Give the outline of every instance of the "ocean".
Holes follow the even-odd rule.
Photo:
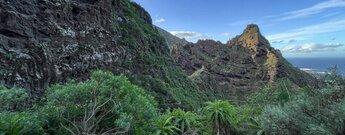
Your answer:
[[[336,66],[338,67],[338,69],[339,73],[345,76],[345,58],[286,58],[290,63],[296,67],[300,68],[302,70],[309,72],[321,74],[325,74],[325,73],[329,72],[329,68]]]

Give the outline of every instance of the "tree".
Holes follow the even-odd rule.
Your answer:
[[[236,128],[234,125],[234,124],[236,112],[236,108],[229,103],[230,102],[217,100],[213,102],[209,102],[205,103],[208,105],[204,108],[203,107],[203,112],[206,117],[207,121],[211,123],[214,131],[217,135],[224,134],[224,135],[235,134],[236,130]]]
[[[145,130],[149,130],[150,122],[151,118],[157,115],[156,104],[152,97],[146,94],[143,89],[131,84],[125,76],[115,76],[109,72],[96,71],[91,74],[91,79],[82,83],[71,82],[64,85],[55,85],[48,90],[47,101],[45,108],[50,108],[43,111],[55,110],[59,113],[49,112],[42,112],[48,114],[52,114],[47,116],[50,121],[49,124],[57,123],[60,128],[53,132],[73,134],[115,134],[131,132],[145,132]]]

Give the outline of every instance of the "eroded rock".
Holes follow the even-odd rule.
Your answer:
[[[307,86],[314,87],[317,85],[316,79],[310,75],[294,67],[282,57],[280,51],[271,47],[267,39],[261,35],[258,25],[253,24],[249,24],[242,34],[229,41],[225,44],[211,40],[200,40],[195,44],[191,43],[186,45],[181,45],[177,44],[173,46],[171,53],[177,63],[182,66],[186,73],[201,86],[215,93],[219,96],[229,99],[229,97],[232,99],[242,98],[270,82],[276,81],[277,79],[286,78],[299,86],[303,87]]]

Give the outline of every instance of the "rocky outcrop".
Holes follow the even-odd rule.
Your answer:
[[[162,107],[177,106],[190,107],[192,102],[196,102],[202,98],[197,96],[190,97],[186,96],[190,94],[198,95],[197,86],[190,81],[183,73],[170,56],[168,47],[164,40],[154,28],[149,14],[140,6],[127,0],[31,0],[27,1],[23,0],[0,0],[0,83],[8,87],[22,87],[28,90],[29,95],[33,98],[43,96],[45,90],[49,85],[57,83],[64,83],[70,80],[82,81],[88,79],[89,73],[93,70],[104,70],[111,71],[117,74],[124,74],[128,76],[131,81],[147,89],[149,93],[156,97]]]
[[[278,79],[285,78],[302,87],[309,86],[313,87],[316,86],[316,79],[310,75],[294,67],[284,59],[279,51],[271,47],[267,39],[262,36],[258,26],[254,24],[249,24],[242,34],[229,41],[225,44],[211,40],[201,40],[194,44],[191,43],[184,46],[180,45],[175,45],[172,50],[172,55],[177,63],[179,63],[191,79],[195,80],[200,86],[210,90],[220,97],[235,99],[240,98],[256,90],[260,87],[269,82],[273,82]]]

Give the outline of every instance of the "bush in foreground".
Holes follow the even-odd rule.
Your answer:
[[[23,107],[27,96],[25,92],[21,89],[7,89],[0,87],[0,98],[1,109],[5,109],[0,112],[0,134],[14,135],[29,134],[122,134],[126,133],[135,134],[145,134],[151,130],[152,124],[152,118],[157,117],[157,105],[153,98],[145,93],[144,90],[130,83],[125,76],[115,76],[109,72],[96,71],[92,73],[90,80],[80,83],[72,82],[62,85],[55,85],[48,89],[46,97],[46,102],[38,104],[34,104],[32,108],[17,109]]]
[[[194,111],[186,111],[177,108],[159,113],[156,103],[153,98],[145,93],[144,90],[132,84],[123,76],[116,76],[108,72],[96,71],[92,75],[90,80],[80,83],[72,82],[62,85],[57,85],[50,87],[47,93],[45,102],[38,104],[33,104],[31,108],[26,108],[27,95],[23,89],[8,89],[0,87],[1,100],[0,125],[0,134],[12,135],[63,134],[130,134],[139,135],[143,134],[168,135],[211,135],[215,134],[224,135],[235,135],[250,134],[262,135],[267,134],[274,135],[278,135],[282,134],[291,135],[299,134],[304,135],[323,134],[327,135],[338,134],[345,134],[345,83],[344,79],[338,76],[325,76],[322,83],[323,87],[316,89],[303,89],[296,87],[288,81],[282,80],[274,84],[271,84],[252,96],[247,103],[235,106],[226,101],[217,100],[213,102],[207,102],[205,106]]]
[[[130,83],[125,76],[115,76],[109,72],[96,71],[92,75],[90,80],[82,83],[68,83],[64,85],[55,85],[48,90],[47,100],[47,104],[43,109],[43,113],[50,115],[46,116],[53,121],[49,124],[56,122],[61,123],[58,130],[66,131],[70,134],[102,134],[136,132],[144,132],[149,130],[150,120],[157,115],[157,111],[156,104],[152,97],[146,94],[144,90]],[[44,111],[56,110],[52,113],[46,112]]]

